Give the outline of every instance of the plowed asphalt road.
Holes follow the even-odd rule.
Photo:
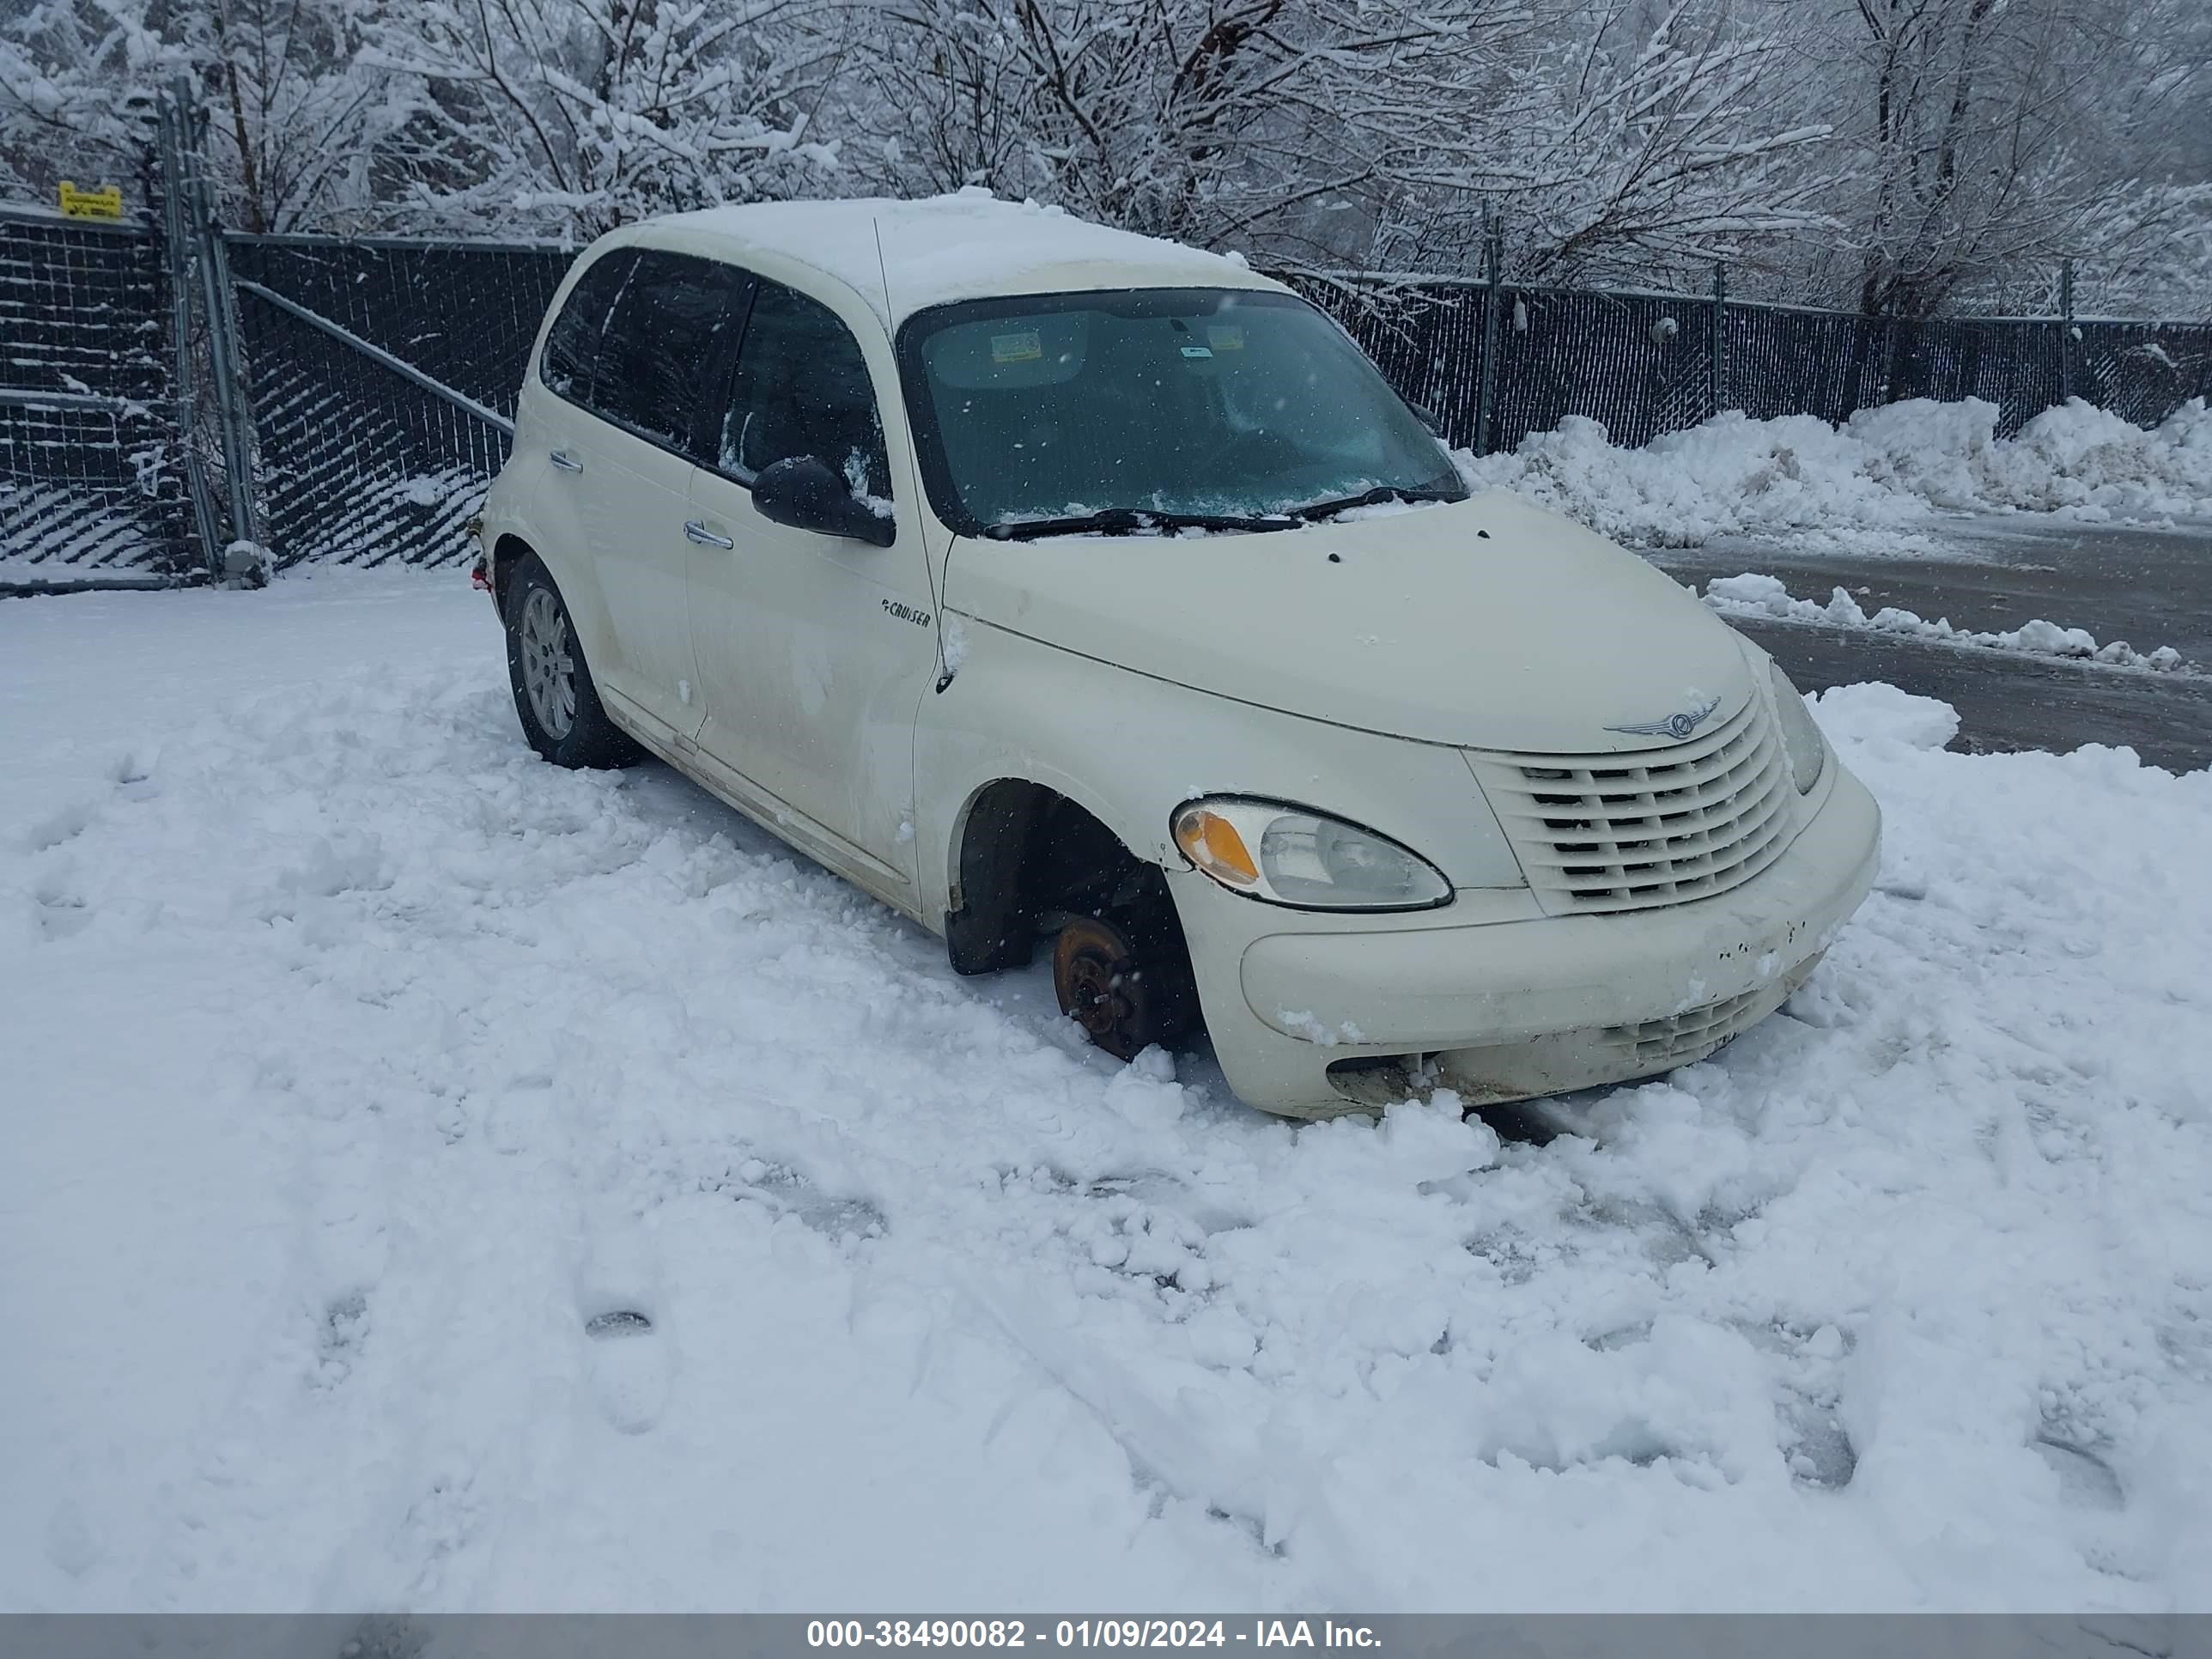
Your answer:
[[[1985,517],[1945,526],[1936,555],[1814,553],[1770,540],[1729,539],[1692,550],[1649,550],[1646,556],[1680,580],[1698,584],[1750,570],[1779,577],[1795,598],[1824,601],[1834,586],[1847,588],[1868,614],[1891,605],[1978,630],[2006,631],[2036,618],[2091,631],[2101,643],[2121,638],[2145,652],[2170,644],[2196,671],[2167,674],[1811,624],[1730,619],[1773,655],[1804,690],[1877,678],[1952,703],[1962,718],[1957,747],[1982,751],[2040,748],[2065,751],[2087,744],[2132,746],[2146,762],[2179,771],[2212,766],[2212,522],[2148,530]]]

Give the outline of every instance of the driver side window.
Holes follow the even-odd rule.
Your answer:
[[[856,496],[887,500],[892,495],[884,437],[871,376],[858,342],[837,315],[819,302],[781,284],[760,279],[738,361],[719,444],[720,470],[748,484],[766,466],[787,459],[812,455],[843,477]]]

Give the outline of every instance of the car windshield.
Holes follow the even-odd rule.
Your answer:
[[[900,363],[929,493],[940,517],[962,533],[997,535],[1276,529],[1369,502],[1463,499],[1467,490],[1442,446],[1343,331],[1312,306],[1291,295],[1247,290],[1151,289],[981,299],[917,313],[900,331]]]

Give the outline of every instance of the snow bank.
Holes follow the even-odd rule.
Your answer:
[[[1906,609],[1886,606],[1869,616],[1845,588],[1835,586],[1825,605],[1790,597],[1783,580],[1768,574],[1748,573],[1710,580],[1704,597],[1706,604],[1721,614],[1773,618],[1859,629],[1954,643],[2097,661],[2110,665],[2172,672],[2186,666],[2178,650],[2167,646],[2141,653],[2124,640],[2101,644],[2087,631],[2035,618],[2016,629],[1994,632],[1959,629],[1944,619],[1929,621]]]
[[[1859,411],[1840,428],[1805,415],[1759,422],[1733,411],[1636,450],[1612,447],[1600,422],[1569,416],[1554,431],[1529,434],[1514,452],[1459,459],[1474,486],[1513,489],[1620,540],[1668,546],[1696,545],[1724,534],[1778,532],[1853,547],[1897,544],[1898,536],[1928,530],[1939,511],[2039,511],[2097,522],[2212,514],[2212,416],[2198,398],[2148,431],[2076,399],[2043,413],[2009,441],[1995,437],[1996,405],[1972,398],[1954,404],[1915,400]]]
[[[1961,722],[1954,708],[1939,700],[1914,695],[1887,684],[1870,683],[1832,688],[1808,700],[1832,742],[1859,750],[1869,749],[1893,759],[1896,750],[1942,750],[1957,736]],[[1854,754],[1863,763],[1864,755]]]
[[[1534,1147],[1434,1108],[1302,1129],[1237,1108],[1196,1060],[1118,1067],[1073,1042],[1036,975],[960,981],[934,943],[659,769],[581,775],[538,763],[516,732],[489,608],[459,579],[334,572],[253,592],[89,596],[0,606],[0,1605],[15,1608],[1898,1607],[2169,1610],[2212,1607],[2212,772],[2174,778],[2117,750],[1972,757],[1941,751],[1949,711],[1880,686],[1829,691],[1814,710],[1887,813],[1880,886],[1790,1008],[1709,1063],[1574,1105],[1579,1133]]]

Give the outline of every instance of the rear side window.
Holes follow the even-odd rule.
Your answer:
[[[636,255],[625,247],[602,258],[584,272],[571,291],[547,337],[541,362],[541,375],[546,386],[561,397],[590,408],[592,402],[594,376],[607,324]]]
[[[709,384],[724,357],[728,330],[741,318],[744,276],[731,267],[694,256],[649,249],[639,252],[634,270],[621,292],[601,345],[590,404],[598,412],[659,441],[690,453]]]
[[[730,404],[721,424],[719,463],[720,470],[748,483],[764,468],[781,459],[812,456],[842,474],[857,497],[888,500],[891,495],[884,441],[872,380],[859,343],[838,316],[817,301],[778,283],[760,280],[739,356]]]

